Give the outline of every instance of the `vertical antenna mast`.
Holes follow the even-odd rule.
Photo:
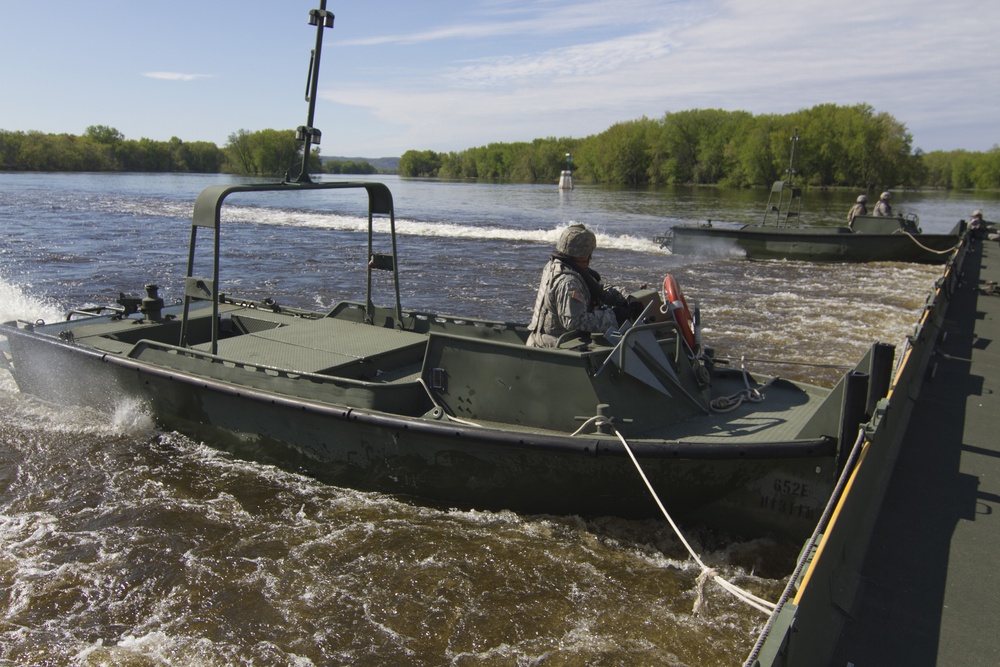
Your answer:
[[[309,103],[308,114],[306,125],[296,128],[296,139],[303,142],[303,152],[301,169],[296,181],[300,183],[312,183],[308,173],[308,162],[311,151],[311,145],[320,145],[322,132],[313,126],[324,28],[332,28],[334,24],[334,14],[326,10],[326,0],[320,0],[320,8],[309,10],[309,24],[317,27],[316,44],[311,56],[307,81],[305,98]]]
[[[796,144],[799,139],[798,132],[798,128],[796,127],[792,136],[791,139],[792,144],[791,149],[789,166],[787,170],[787,181],[789,185],[791,185],[795,171],[793,166],[794,162],[795,148]]]

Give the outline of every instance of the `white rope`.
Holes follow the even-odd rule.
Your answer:
[[[745,402],[751,402],[758,403],[764,401],[764,396],[761,390],[771,385],[778,378],[772,378],[765,384],[758,388],[750,388],[748,373],[745,366],[746,357],[741,357],[741,370],[745,388],[739,392],[731,395],[714,399],[709,403],[713,411],[719,413],[724,413],[733,411]]]
[[[443,405],[439,404],[430,388],[421,376],[417,381],[424,389],[432,403],[437,409],[441,410],[443,416],[450,421],[464,425],[481,428],[481,425],[471,421],[465,420],[449,414]]]
[[[909,237],[914,243],[924,250],[936,254],[941,254],[941,255],[950,253],[956,250],[961,244],[961,242],[946,250],[935,250],[924,245],[912,234],[904,230],[896,230],[902,233]]]
[[[835,507],[842,497],[848,480],[853,472],[866,436],[865,425],[861,425],[855,442],[820,518],[816,525],[812,534],[801,551],[795,567],[775,608],[775,612],[779,612],[792,596],[799,584],[799,579],[807,565],[814,559],[813,550],[822,535],[827,529]],[[760,652],[771,631],[774,622],[778,614],[772,612],[743,666],[748,667],[755,665]]]
[[[577,433],[588,424],[596,422],[610,424],[657,505],[675,533],[692,558],[698,565],[701,570],[698,580],[698,590],[693,613],[698,614],[704,603],[703,589],[706,581],[710,579],[714,581],[725,590],[750,606],[766,614],[770,614],[775,608],[774,604],[740,588],[717,574],[715,570],[706,566],[685,538],[679,528],[666,509],[648,479],[627,441],[613,424],[610,418],[599,416],[589,418]]]
[[[844,364],[835,364],[806,362],[794,360],[787,360],[768,358],[753,358],[741,357],[740,361],[743,362],[798,366],[814,368],[818,368],[842,370],[847,370],[854,367]],[[728,363],[728,359],[720,357],[713,357],[717,363],[724,362]]]

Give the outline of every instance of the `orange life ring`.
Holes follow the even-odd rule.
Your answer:
[[[692,327],[692,314],[675,278],[668,273],[664,280],[663,287],[665,295],[665,301],[669,303],[675,321],[681,333],[691,350],[695,350],[695,339]]]

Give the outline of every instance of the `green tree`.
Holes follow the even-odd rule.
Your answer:
[[[660,176],[665,183],[694,183],[698,160],[699,125],[697,121],[699,110],[695,110],[667,113],[662,121],[663,127],[660,138],[664,152],[668,157],[662,164]]]
[[[407,150],[400,158],[398,166],[398,173],[403,176],[414,177],[434,177],[438,175],[441,165],[441,158],[436,152],[428,150],[423,151]]]
[[[198,141],[183,143],[179,148],[179,154],[175,154],[175,164],[179,159],[186,167],[188,171],[199,173],[217,173],[221,171],[225,161],[225,153],[213,142]]]
[[[973,187],[979,190],[993,190],[1000,189],[1000,146],[994,145],[987,153],[977,155],[976,163],[972,173],[972,181]]]
[[[780,128],[775,116],[763,116],[750,122],[746,122],[746,127],[742,131],[743,141],[732,147],[735,163],[732,172],[728,174],[724,181],[728,185],[741,187],[752,186],[768,186],[774,181],[780,179],[783,172],[778,160],[776,138],[780,136],[786,138],[786,144],[780,148],[788,150],[786,133]]]
[[[138,141],[134,155],[136,169],[144,171],[159,172],[175,171],[174,154],[171,145],[167,142],[156,141],[147,138],[143,138]]]
[[[254,133],[254,151],[255,161],[259,170],[258,175],[278,176],[290,171],[296,175],[300,169],[301,161],[301,146],[295,138],[295,132],[291,130],[280,130],[266,129]]]
[[[603,132],[580,139],[551,137],[530,142],[492,143],[442,155],[431,150],[405,152],[399,161],[398,174],[409,176],[555,183],[566,164],[566,153],[572,153],[575,180],[630,185],[674,183],[717,184],[733,187],[764,186],[785,176],[792,133],[799,133],[795,162],[795,182],[823,187],[851,187],[873,191],[894,186],[969,189],[1000,189],[1000,147],[994,146],[989,152],[912,150],[912,137],[904,124],[864,103],[852,106],[822,104],[784,115],[705,109],[669,112],[657,120],[646,118],[616,123]],[[48,171],[61,170],[231,171],[240,174],[297,176],[301,163],[301,147],[291,131],[241,129],[231,134],[223,150],[209,142],[129,140],[113,127],[93,124],[82,136],[0,131],[0,169]],[[326,170],[338,173],[374,173],[370,163],[327,163]],[[310,173],[324,170],[317,148],[310,153],[307,168]]]
[[[248,175],[260,173],[256,161],[252,138],[253,133],[245,129],[241,129],[229,135],[227,143],[224,149],[227,156],[228,163],[234,173]]]
[[[121,144],[125,139],[124,135],[116,129],[105,125],[91,125],[86,128],[83,136],[100,144],[111,146],[116,146]]]
[[[21,168],[21,156],[22,146],[24,142],[24,133],[4,130],[0,130],[0,170],[15,170]]]
[[[600,148],[606,164],[605,177],[614,184],[635,185],[648,182],[648,167],[650,163],[650,153],[647,149],[646,130],[649,120],[644,118],[640,120],[615,124],[599,136]]]
[[[357,161],[350,160],[346,161],[327,161],[323,166],[323,172],[334,174],[375,174],[378,170],[371,164],[367,161]]]

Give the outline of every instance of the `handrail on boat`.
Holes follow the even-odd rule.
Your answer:
[[[396,322],[400,321],[402,312],[400,296],[394,211],[392,195],[387,186],[377,182],[340,181],[319,183],[282,181],[256,184],[214,185],[203,190],[196,199],[192,220],[179,345],[186,348],[190,305],[192,301],[212,301],[212,328],[211,349],[213,354],[218,351],[219,330],[221,223],[221,211],[224,200],[231,194],[239,192],[301,192],[309,190],[320,190],[364,188],[368,195],[368,239],[367,294],[365,306],[365,322],[372,322],[375,308],[372,297],[372,271],[379,269],[393,271]],[[213,244],[211,278],[195,276],[195,260],[199,227],[213,230]],[[374,253],[374,229],[373,220],[376,215],[389,216],[391,255]]]
[[[775,214],[774,226],[778,227],[789,226],[791,218],[795,218],[795,225],[799,226],[799,217],[801,210],[801,188],[793,186],[795,146],[799,139],[797,126],[791,140],[791,148],[789,165],[784,179],[773,183],[763,216],[759,225],[763,226],[767,224],[768,218],[771,213]],[[777,203],[772,205],[772,198],[776,192],[778,196]],[[786,191],[789,199],[785,201]],[[791,209],[795,203],[795,210]]]
[[[76,316],[89,318],[100,317],[106,311],[110,311],[118,313],[123,313],[125,309],[107,305],[84,308],[75,308],[66,312],[66,322],[70,321]]]
[[[507,331],[526,331],[525,323],[489,319],[474,317],[463,317],[428,311],[411,310],[402,312],[395,324],[396,328],[406,331],[417,329],[416,322],[421,321],[477,328],[487,328],[498,332]],[[349,310],[365,310],[365,304],[353,301],[339,301],[323,316],[329,318],[335,318],[339,317]],[[373,323],[384,326],[380,321],[381,311],[386,309],[376,306],[374,313],[366,313],[366,317],[373,318]]]
[[[202,191],[196,199],[192,222],[179,345],[186,348],[189,307],[192,300],[211,300],[213,312],[211,347],[213,354],[218,350],[219,326],[220,277],[219,273],[221,208],[225,197],[235,192],[259,192],[270,191],[301,192],[305,190],[357,188],[365,188],[369,197],[366,321],[370,322],[373,316],[372,286],[371,273],[373,269],[392,270],[394,279],[396,318],[398,323],[401,312],[393,202],[389,189],[382,183],[348,182],[314,183],[307,172],[311,152],[310,145],[320,143],[322,132],[313,126],[324,30],[334,26],[334,14],[326,9],[326,0],[320,0],[320,7],[309,11],[309,24],[316,27],[316,43],[311,55],[306,91],[308,111],[306,124],[296,129],[296,141],[302,141],[302,167],[294,182],[287,175],[283,181],[274,183],[211,186]],[[212,278],[196,277],[194,273],[195,252],[198,226],[214,230],[214,242]],[[373,253],[373,215],[387,215],[390,221],[391,255]]]

